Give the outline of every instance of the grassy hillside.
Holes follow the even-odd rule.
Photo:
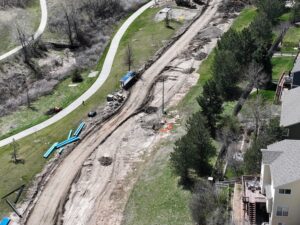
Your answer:
[[[152,225],[156,224],[173,225],[192,225],[193,223],[189,211],[188,203],[191,195],[189,191],[183,189],[179,186],[176,178],[173,174],[170,167],[167,162],[168,160],[167,154],[162,153],[148,166],[147,166],[136,185],[132,193],[129,201],[126,207],[124,218],[125,218],[124,225]],[[167,151],[165,148],[163,151]]]

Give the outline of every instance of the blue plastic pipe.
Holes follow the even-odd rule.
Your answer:
[[[43,156],[44,158],[48,158],[57,147],[58,143],[57,141],[56,143],[55,143],[47,150]]]
[[[0,225],[8,225],[10,222],[11,221],[10,218],[6,217],[4,217],[1,222]]]
[[[68,136],[67,140],[68,139],[70,139],[72,135],[73,130],[70,130]]]
[[[80,124],[76,130],[73,136],[76,137],[80,134],[85,125],[83,121],[81,124],[80,122]]]
[[[79,140],[81,138],[77,137],[71,137],[71,138],[66,140],[59,143],[58,143],[56,147],[59,148],[61,148],[69,144]]]

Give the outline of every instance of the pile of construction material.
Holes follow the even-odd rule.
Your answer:
[[[73,130],[70,130],[70,131],[66,140],[59,142],[54,143],[44,154],[43,156],[44,158],[48,158],[54,151],[58,149],[58,153],[60,154],[64,151],[64,147],[79,140],[80,140],[79,135],[82,131],[85,126],[85,123],[81,122],[76,130],[72,136]]]
[[[112,111],[118,108],[124,101],[126,97],[123,95],[122,91],[117,91],[119,92],[116,92],[112,94],[107,95],[107,108],[106,106],[105,110]]]

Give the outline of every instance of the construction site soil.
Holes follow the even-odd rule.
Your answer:
[[[154,147],[160,140],[167,136],[181,117],[174,111],[167,117],[163,116],[162,109],[163,94],[166,108],[176,106],[189,90],[198,80],[199,74],[195,73],[201,64],[204,55],[209,54],[216,44],[218,39],[230,26],[232,20],[224,19],[224,14],[217,13],[221,0],[213,0],[202,15],[194,21],[178,39],[162,52],[160,57],[154,60],[152,65],[142,68],[143,73],[139,81],[132,88],[124,104],[117,108],[110,117],[100,120],[91,120],[81,142],[68,150],[62,158],[54,158],[37,178],[36,186],[32,187],[28,200],[25,204],[19,206],[20,211],[24,212],[24,218],[19,222],[16,215],[12,215],[15,220],[14,224],[46,225],[59,224],[82,224],[87,225],[104,224],[122,224],[123,212],[130,193],[143,168],[143,164],[153,151]]]

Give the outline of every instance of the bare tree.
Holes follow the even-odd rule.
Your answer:
[[[15,7],[20,7],[24,8],[29,2],[29,0],[0,0],[0,8]]]
[[[265,85],[268,81],[268,76],[267,74],[263,72],[263,66],[256,63],[257,62],[252,62],[248,67],[245,74],[246,76],[246,78],[251,85],[252,83],[253,88],[255,88],[258,95],[259,89],[259,88]]]
[[[235,107],[233,111],[233,115],[236,117],[241,110],[247,99],[253,90],[253,88],[256,88],[258,94],[260,88],[267,84],[269,80],[269,76],[265,73],[263,71],[263,66],[260,65],[255,62],[252,62],[247,68],[245,72],[245,78],[247,79],[248,83],[244,90]]]
[[[219,191],[206,180],[200,179],[196,184],[191,198],[189,206],[193,220],[194,220],[195,224],[200,225],[225,225],[229,224],[228,221],[228,214],[226,209],[228,204],[227,193],[223,191]]]
[[[22,50],[24,58],[24,62],[27,63],[28,63],[30,59],[30,55],[29,48],[27,47],[29,43],[28,42],[28,38],[26,36],[25,32],[21,29],[19,25],[17,25],[18,38],[20,43],[22,47]]]
[[[66,22],[66,32],[71,46],[74,46],[73,34],[72,25],[71,17],[73,17],[69,14],[71,14],[67,8],[66,5],[64,5],[62,6]]]
[[[11,144],[12,152],[11,151],[12,162],[16,164],[19,162],[18,155],[19,150],[20,146],[19,145],[15,140],[14,138]]]
[[[91,44],[88,38],[86,38],[86,34],[81,30],[80,26],[81,22],[80,17],[81,19],[81,14],[79,10],[78,11],[79,6],[73,4],[68,5],[68,7],[64,6],[63,7],[65,18],[66,24],[65,22],[65,27],[69,42],[72,47],[78,47],[79,44],[90,47],[92,45]],[[85,8],[89,8],[91,7],[87,7]],[[90,21],[92,18],[91,16]]]
[[[170,24],[169,11],[166,12],[165,21],[165,26],[168,28],[170,28]]]
[[[270,116],[270,112],[267,107],[264,101],[260,95],[255,95],[257,96],[253,99],[250,99],[248,102],[247,107],[248,105],[248,110],[244,110],[246,111],[246,114],[249,113],[249,115],[246,115],[252,122],[254,125],[254,139],[256,140],[259,134],[261,128],[266,121],[269,117]]]
[[[130,71],[132,66],[134,62],[133,51],[131,44],[132,43],[128,43],[125,54],[124,58],[124,62],[127,67],[128,65],[128,71]]]
[[[25,81],[26,96],[27,107],[30,108],[31,108],[31,102],[29,94],[29,90],[27,82]]]
[[[31,59],[34,57],[42,57],[43,55],[43,50],[47,50],[46,47],[41,44],[40,40],[34,40],[34,39],[33,35],[26,35],[26,33],[21,29],[19,25],[17,25],[17,29],[18,37],[20,43],[22,47],[22,51],[24,59],[25,64],[32,70],[36,78],[38,79],[42,77],[42,73],[37,63],[36,63]]]
[[[96,13],[95,8],[96,10],[96,4],[94,0],[87,0],[84,4],[83,6],[85,9],[87,13],[87,16],[89,21],[92,26],[92,27],[96,27],[97,26],[96,19]]]

